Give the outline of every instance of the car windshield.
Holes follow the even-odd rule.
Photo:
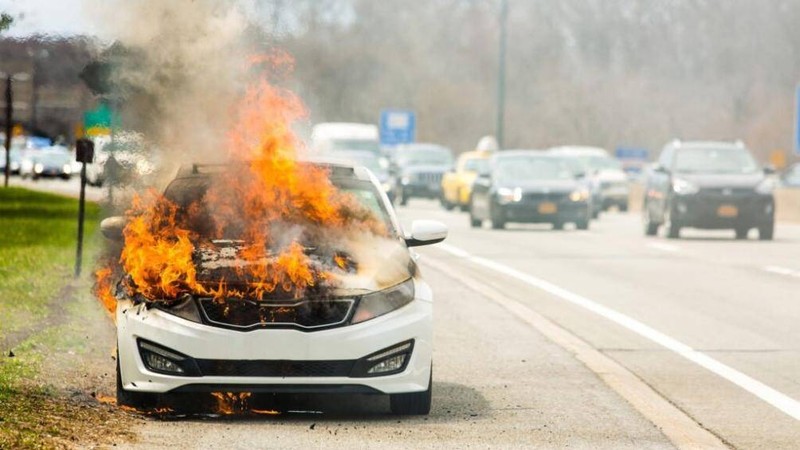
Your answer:
[[[676,152],[674,168],[675,173],[702,173],[725,174],[744,174],[757,172],[759,169],[754,159],[746,149],[742,148],[682,148]]]
[[[442,148],[432,147],[428,147],[426,148],[413,149],[403,151],[398,157],[398,162],[403,166],[432,165],[451,165],[453,160],[452,155],[448,150]]]
[[[587,156],[582,158],[586,167],[595,170],[622,170],[621,162],[615,159],[608,156]]]
[[[356,165],[364,166],[374,173],[378,174],[386,171],[381,167],[379,158],[371,153],[363,151],[339,151],[332,154],[334,158],[349,162]]]
[[[371,183],[367,181],[346,179],[335,179],[331,179],[335,186],[342,191],[351,194],[361,205],[369,210],[390,229],[394,229],[392,222],[386,209],[378,194]],[[164,194],[166,198],[175,203],[179,208],[186,210],[193,204],[202,200],[214,179],[208,176],[195,176],[176,179],[172,181],[166,189]]]
[[[380,154],[380,144],[376,141],[370,140],[348,139],[338,139],[331,142],[331,150],[334,151],[365,151],[378,155]]]
[[[61,165],[70,162],[71,154],[65,151],[40,151],[36,158],[37,161],[42,163],[56,165]]]
[[[506,182],[526,181],[535,180],[565,180],[574,178],[574,172],[566,161],[560,158],[527,156],[511,156],[498,158],[495,163],[495,175],[497,179]]]
[[[488,159],[482,158],[472,158],[465,161],[463,169],[464,171],[480,173],[488,170]]]

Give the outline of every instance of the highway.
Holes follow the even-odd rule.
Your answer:
[[[139,423],[135,443],[121,443],[122,448],[254,447],[269,442],[274,449],[344,446],[356,448],[516,448],[796,448],[800,438],[800,264],[800,225],[778,223],[775,241],[735,241],[733,232],[684,230],[682,240],[644,237],[638,215],[610,212],[593,222],[589,231],[552,231],[548,225],[511,225],[505,230],[469,228],[467,213],[444,211],[435,201],[413,200],[408,207],[398,207],[398,215],[407,228],[413,219],[433,219],[446,223],[451,231],[445,243],[419,249],[421,269],[435,292],[434,406],[428,418],[399,418],[389,415],[387,399],[372,397],[299,396],[283,401],[280,416],[230,419],[204,414],[177,417],[181,426],[172,421],[150,420]],[[15,177],[14,184],[76,196],[78,180],[22,181]],[[89,199],[102,200],[105,190],[89,188]]]
[[[800,261],[800,225],[779,224],[774,242],[735,241],[732,232],[686,232],[686,239],[644,238],[636,214],[607,213],[587,231],[552,231],[546,226],[510,226],[508,230],[470,229],[465,213],[443,211],[437,203],[419,200],[397,210],[404,224],[419,218],[441,220],[451,228],[446,243],[419,249],[421,269],[435,291],[434,407],[429,418],[399,418],[389,415],[386,399],[318,397],[293,398],[285,409],[307,411],[243,420],[188,418],[179,422],[151,420],[138,425],[139,440],[122,448],[228,447],[319,448],[709,448],[791,449],[800,441],[797,401],[800,397]]]

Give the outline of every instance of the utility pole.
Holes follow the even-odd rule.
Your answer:
[[[8,74],[7,76],[5,96],[6,106],[5,147],[5,157],[4,180],[4,187],[8,188],[10,173],[10,151],[12,138],[13,124],[12,126],[13,113],[12,74]]]
[[[504,127],[505,105],[506,52],[507,40],[508,2],[508,0],[501,0],[501,7],[499,21],[500,28],[497,85],[496,137],[500,149],[504,148]]]

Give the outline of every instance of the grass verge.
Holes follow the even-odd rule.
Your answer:
[[[92,365],[94,336],[89,334],[87,323],[103,322],[103,312],[87,294],[89,285],[87,276],[81,281],[72,278],[77,230],[77,200],[18,188],[0,189],[0,341],[3,345],[0,357],[0,449],[69,448],[94,443],[110,443],[129,434],[124,426],[131,418],[110,406],[101,404],[93,398],[96,391],[91,385],[109,382],[93,380],[89,383],[75,379],[78,373],[83,378],[91,377],[93,372],[84,368]],[[85,267],[90,267],[99,242],[96,231],[100,210],[95,203],[87,203],[86,216]],[[108,378],[107,369],[102,376]]]

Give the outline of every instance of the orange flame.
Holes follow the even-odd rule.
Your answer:
[[[246,297],[258,300],[271,293],[300,298],[308,289],[330,286],[336,282],[331,270],[348,268],[348,258],[332,255],[329,262],[306,254],[305,242],[338,241],[351,233],[362,232],[385,236],[385,225],[351,195],[341,191],[330,181],[327,170],[320,166],[299,162],[298,157],[304,145],[292,129],[294,124],[307,116],[303,103],[293,94],[262,81],[246,91],[237,113],[238,117],[228,135],[228,149],[232,162],[223,174],[218,175],[200,198],[190,205],[178,205],[153,190],[135,198],[128,212],[120,263],[128,277],[126,282],[129,289],[153,301],[174,299],[185,293],[212,296],[219,299],[230,297]],[[237,264],[226,267],[227,277],[205,278],[198,271],[197,252],[207,248],[214,249],[219,240],[238,242],[236,250]],[[109,289],[97,293],[110,311],[115,301]],[[111,270],[98,271],[98,286],[110,276]],[[279,55],[253,61],[285,60]]]

